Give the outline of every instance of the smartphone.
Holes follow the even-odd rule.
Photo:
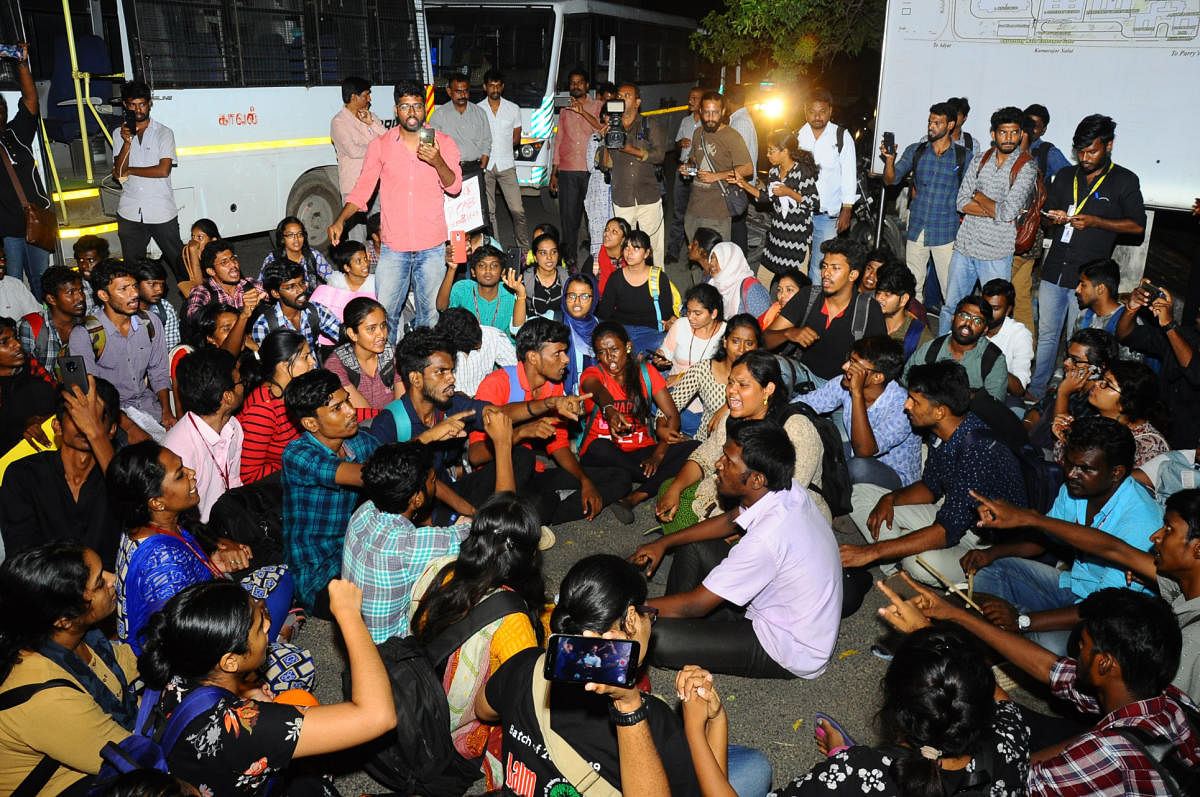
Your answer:
[[[672,365],[671,361],[658,352],[653,350],[645,350],[643,353],[643,359],[660,371],[669,369]]]
[[[135,112],[129,109],[125,109],[123,116],[123,124],[132,134],[136,134],[137,121]]]
[[[882,136],[882,142],[885,152],[890,155],[895,155],[896,153],[895,133],[890,131],[885,131]]]
[[[635,683],[640,655],[640,644],[636,640],[616,639],[570,635],[552,635],[548,643],[543,676],[550,681],[575,684],[598,683],[621,687],[630,687]]]
[[[428,127],[423,127],[419,129],[418,134],[419,144],[427,144],[431,145],[435,144],[435,130]]]
[[[1161,298],[1165,296],[1161,288],[1153,283],[1146,281],[1141,286],[1142,290],[1146,291],[1150,297],[1154,300]]]
[[[86,394],[89,388],[87,374],[83,358],[79,356],[66,355],[57,357],[55,367],[56,374],[64,389],[69,391],[72,386],[78,385],[82,392]]]
[[[466,248],[467,237],[465,231],[455,230],[450,233],[450,237],[453,259],[454,263],[461,264],[466,263],[468,259]]]

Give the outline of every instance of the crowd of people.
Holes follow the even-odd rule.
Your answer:
[[[811,91],[804,127],[766,135],[767,179],[758,179],[758,140],[743,92],[693,90],[676,138],[681,163],[669,222],[658,167],[672,146],[666,129],[642,116],[636,84],[590,86],[586,73],[572,71],[552,156],[563,225],[527,228],[511,154],[522,127],[499,71],[488,71],[478,105],[465,77],[450,80],[447,104],[426,110],[423,85],[396,85],[394,128],[372,113],[369,82],[347,78],[331,127],[344,203],[322,252],[298,217],[282,218],[256,278],[210,220],[196,220],[184,245],[170,189],[174,136],[154,120],[148,87],[129,81],[113,174],[125,184],[118,220],[123,257],[94,235],[76,241],[74,265],[50,265],[30,287],[37,296],[0,320],[0,710],[0,791],[82,794],[98,785],[102,749],[165,723],[166,794],[334,793],[319,755],[368,743],[407,722],[378,646],[408,638],[436,655],[454,758],[421,793],[458,794],[475,782],[529,797],[565,780],[580,793],[746,795],[827,793],[1157,794],[1200,763],[1200,526],[1197,319],[1180,319],[1171,293],[1147,280],[1123,295],[1113,245],[1146,223],[1136,175],[1112,162],[1115,122],[1096,114],[1077,124],[1069,160],[1043,137],[1050,115],[1043,105],[995,110],[986,138],[965,134],[966,99],[933,104],[926,136],[900,153],[883,148],[884,181],[913,180],[906,252],[869,249],[846,235],[855,198],[854,145],[824,89]],[[889,577],[881,616],[903,634],[881,688],[882,745],[860,745],[830,716],[816,724],[823,763],[791,782],[775,777],[761,751],[731,745],[715,673],[776,680],[825,678],[841,626],[872,585],[871,567]],[[556,683],[543,676],[549,634],[636,641],[633,666],[676,669],[681,715],[638,684]],[[661,525],[643,546],[581,558],[554,591],[541,562],[564,522],[631,524],[646,501]],[[310,617],[337,623],[349,663],[347,701],[317,706],[311,692],[318,668],[295,634]],[[441,202],[482,173],[491,226],[468,236],[465,261],[450,243]],[[1082,712],[1055,718],[1012,703],[989,666],[1009,661]],[[623,99],[624,146],[605,147],[603,98]],[[751,253],[745,229],[751,204],[770,219],[760,252]],[[669,560],[666,595],[649,599],[646,579]],[[943,298],[939,314],[924,304],[929,261]],[[514,218],[513,241],[499,241],[498,200]],[[843,515],[862,537],[839,545],[832,522]],[[153,776],[135,773],[102,785],[118,793]],[[966,610],[941,598],[940,587],[969,592]],[[24,101],[9,130],[38,109]],[[590,254],[577,237],[586,213]],[[152,236],[164,258],[144,257]]]

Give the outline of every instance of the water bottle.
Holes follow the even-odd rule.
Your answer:
[[[19,61],[24,60],[25,54],[22,46],[15,44],[7,44],[5,45],[0,45],[0,58],[11,58]]]

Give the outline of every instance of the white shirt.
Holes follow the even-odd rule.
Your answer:
[[[495,327],[482,325],[482,345],[480,349],[467,353],[459,352],[456,356],[455,378],[457,391],[473,397],[481,381],[496,368],[518,364],[515,348],[508,335]]]
[[[741,136],[749,151],[751,164],[756,169],[756,163],[758,151],[758,144],[757,133],[753,121],[747,108],[743,107],[731,114],[729,120],[729,126],[736,130]]]
[[[700,124],[691,113],[687,113],[681,120],[675,140],[677,142],[684,139],[692,140],[695,136],[696,129]],[[691,145],[680,148],[679,163],[685,163],[689,160],[691,151]]]
[[[39,313],[43,306],[37,301],[23,281],[17,278],[6,275],[0,282],[0,315],[17,321],[23,316],[30,313]]]
[[[850,205],[857,201],[856,180],[856,152],[853,138],[847,128],[840,128],[843,139],[843,149],[839,156],[833,132],[834,123],[829,122],[820,138],[816,138],[809,124],[805,124],[798,132],[798,143],[801,148],[811,151],[820,169],[816,180],[822,213],[835,216],[840,213],[843,204]]]
[[[171,178],[150,178],[131,174],[123,185],[117,211],[119,216],[127,220],[152,224],[164,223],[177,217],[178,210],[174,200]],[[174,166],[178,165],[174,135],[171,129],[151,118],[140,138],[135,134],[129,144],[128,167],[156,167],[162,159],[169,158]],[[123,145],[120,126],[112,131],[113,141],[122,143],[115,146],[114,159]]]
[[[1000,348],[1005,357],[1009,374],[1017,378],[1023,388],[1028,386],[1031,376],[1034,353],[1032,332],[1023,324],[1010,317],[1006,317],[996,335],[988,339]]]
[[[515,167],[515,160],[513,155],[512,138],[513,130],[520,129],[522,125],[519,105],[501,97],[498,110],[493,113],[489,100],[485,97],[478,105],[484,110],[491,129],[491,149],[488,165],[488,171],[503,171]]]

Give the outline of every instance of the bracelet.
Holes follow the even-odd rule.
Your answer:
[[[647,719],[648,711],[646,700],[642,694],[640,707],[629,713],[621,712],[615,707],[615,703],[610,703],[609,708],[610,717],[615,725],[622,727],[626,727],[635,725]]]
[[[531,418],[534,414],[531,408],[531,401],[527,400],[525,403],[525,408],[527,413]]]
[[[599,412],[600,416],[603,417],[606,410],[610,408],[614,408],[614,404],[610,403],[600,407]]]

